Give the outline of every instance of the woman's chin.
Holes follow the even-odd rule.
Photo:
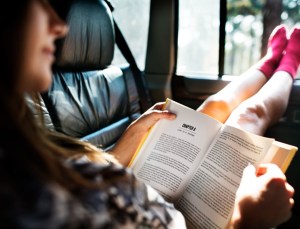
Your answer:
[[[48,90],[52,83],[52,75],[49,77],[42,78],[44,79],[36,83],[32,89],[33,92],[46,92]]]
[[[49,83],[45,83],[40,85],[37,89],[36,92],[46,92],[49,88],[51,84],[52,81],[49,81]]]

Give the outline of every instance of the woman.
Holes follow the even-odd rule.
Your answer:
[[[1,226],[5,228],[123,228],[185,228],[185,222],[183,216],[169,203],[165,202],[157,192],[136,180],[131,172],[118,164],[117,160],[99,152],[94,146],[45,130],[34,118],[27,106],[24,98],[27,93],[32,94],[46,90],[51,85],[51,66],[54,60],[55,40],[64,36],[67,31],[67,27],[46,0],[25,0],[17,3],[11,1],[7,3],[6,11],[11,12],[12,18],[5,23],[2,33],[5,64],[0,80],[0,103],[1,114],[0,127],[5,136],[0,139],[0,172]],[[254,167],[250,166],[245,169],[242,183],[239,189],[231,226],[237,228],[254,225],[259,228],[266,228],[277,225],[288,219],[291,213],[293,190],[277,166],[265,165],[265,174],[257,177]],[[119,157],[129,133],[136,133],[138,138],[154,123],[161,118],[174,119],[174,115],[163,111],[159,111],[161,104],[157,104],[133,124],[129,128],[116,148],[114,154]],[[248,180],[251,180],[252,189],[248,190]],[[272,202],[276,202],[275,208]]]

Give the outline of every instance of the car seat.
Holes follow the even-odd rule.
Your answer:
[[[43,101],[52,121],[54,129],[67,135],[82,139],[102,148],[105,150],[109,150],[119,138],[124,131],[132,121],[139,117],[141,110],[139,97],[133,75],[129,65],[120,67],[111,65],[113,59],[115,44],[115,35],[112,14],[107,4],[101,0],[74,0],[69,8],[66,17],[67,24],[69,25],[69,32],[66,37],[57,43],[56,61],[53,68],[53,83],[47,92],[41,94]]]

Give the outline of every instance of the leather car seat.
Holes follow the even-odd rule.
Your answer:
[[[139,99],[134,79],[131,71],[129,65],[121,67],[111,65],[114,53],[115,41],[112,14],[106,3],[101,0],[75,0],[71,5],[66,16],[67,23],[69,26],[69,32],[66,37],[58,42],[57,49],[56,62],[53,68],[53,83],[47,92],[40,94],[43,100],[51,118],[55,130],[74,137],[88,141],[107,150],[111,148],[131,122],[140,116],[140,108]]]

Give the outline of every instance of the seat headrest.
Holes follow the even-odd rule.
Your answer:
[[[114,46],[115,42],[114,29],[111,11],[105,2],[101,0],[74,0],[70,7],[66,19],[69,26],[69,31],[66,37],[58,42],[56,57],[56,67],[62,68],[65,70],[89,70],[103,68],[111,64],[114,53]]]

